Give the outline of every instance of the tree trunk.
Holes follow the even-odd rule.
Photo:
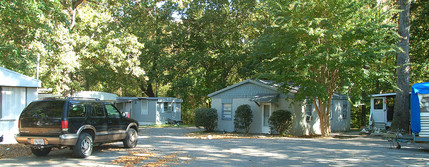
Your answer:
[[[326,103],[319,99],[317,99],[317,103],[315,99],[314,102],[315,107],[316,105],[316,110],[318,114],[319,117],[321,134],[323,136],[329,136],[330,134],[330,102]],[[325,105],[326,104],[328,105]]]
[[[392,124],[392,130],[405,130],[407,133],[409,129],[410,112],[409,114],[409,81],[410,69],[409,62],[410,64],[409,52],[409,48],[410,18],[410,0],[398,0],[399,6],[401,11],[399,15],[399,35],[402,37],[398,45],[402,50],[397,55],[397,64],[399,68],[397,72],[397,81],[398,89],[396,93],[394,113]]]

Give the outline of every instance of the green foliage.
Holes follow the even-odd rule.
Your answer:
[[[240,105],[235,112],[234,119],[234,126],[236,130],[245,130],[245,133],[248,134],[250,129],[250,126],[253,121],[253,114],[251,109],[249,105]]]
[[[429,58],[428,60],[429,54],[429,41],[428,43],[429,35],[429,1],[419,0],[421,1],[413,1],[411,5],[411,14],[410,19],[411,23],[410,34],[410,61],[412,64],[411,69],[410,84],[425,82],[429,82]]]
[[[213,132],[214,130],[217,126],[218,115],[217,114],[217,110],[213,108],[201,108],[195,111],[195,126],[198,127],[203,126],[207,133],[208,132]]]
[[[329,135],[329,119],[330,103],[334,92],[346,92],[355,86],[355,82],[371,76],[377,80],[393,80],[393,65],[391,64],[377,68],[381,64],[390,59],[396,54],[398,37],[395,31],[396,24],[391,20],[394,11],[374,1],[342,0],[301,0],[295,1],[284,0],[280,1],[266,1],[264,11],[269,11],[270,24],[264,29],[264,33],[256,43],[255,48],[255,56],[261,58],[264,71],[262,76],[280,83],[290,83],[281,85],[286,92],[297,86],[301,87],[294,98],[299,101],[309,98],[317,102],[316,108],[319,114],[322,135]]]
[[[275,131],[279,133],[280,135],[285,136],[288,131],[292,126],[293,122],[293,117],[291,113],[291,112],[284,110],[278,110],[273,112],[268,121],[269,122],[271,131],[275,130]]]

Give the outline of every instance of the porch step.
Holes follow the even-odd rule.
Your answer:
[[[374,128],[376,128],[380,130],[385,130],[386,128],[386,123],[382,122],[375,122],[374,124]]]

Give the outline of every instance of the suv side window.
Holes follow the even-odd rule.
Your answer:
[[[105,113],[103,105],[102,105],[98,103],[93,103],[95,104],[91,104],[93,105],[93,109],[92,116],[95,117],[105,117]]]
[[[85,117],[86,113],[86,111],[84,105],[85,104],[76,103],[75,104],[71,104],[71,106],[68,112],[68,116],[71,117]]]
[[[113,106],[113,105],[110,104],[106,105],[106,107],[107,113],[109,118],[120,118],[121,116],[120,112]]]

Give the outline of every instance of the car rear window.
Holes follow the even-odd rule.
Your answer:
[[[39,101],[37,102],[33,102],[25,109],[21,115],[21,116],[26,117],[60,117],[62,116],[62,112],[65,102],[66,101]]]

